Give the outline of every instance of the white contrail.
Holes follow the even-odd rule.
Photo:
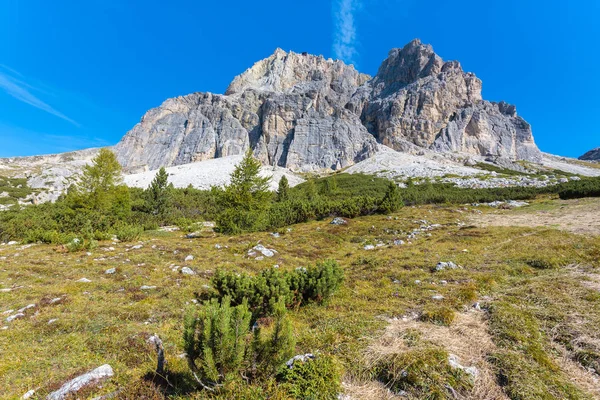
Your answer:
[[[18,75],[21,79],[22,75],[5,66],[2,66],[5,71],[0,70],[0,89],[4,90],[6,93],[18,100],[49,113],[69,122],[76,126],[80,126],[77,122],[73,120],[43,101],[30,92],[30,89],[36,89],[19,78],[15,78],[13,75]],[[8,73],[6,72],[11,72],[13,76]]]
[[[333,6],[334,28],[333,52],[335,57],[349,63],[355,64],[358,53],[356,46],[357,37],[355,21],[355,13],[360,6],[360,0],[334,0]]]

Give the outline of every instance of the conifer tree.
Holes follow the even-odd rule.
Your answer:
[[[379,210],[383,213],[391,213],[396,211],[402,206],[402,202],[399,188],[394,182],[390,181],[385,195],[380,205]]]
[[[281,202],[289,200],[289,183],[287,178],[284,174],[279,182],[277,193],[277,202]]]
[[[164,213],[169,197],[169,192],[168,175],[164,167],[161,167],[150,185],[145,191],[146,201],[149,209],[152,214],[157,215]]]
[[[235,233],[246,231],[260,230],[266,223],[266,211],[272,198],[269,188],[271,177],[260,177],[261,163],[253,157],[251,148],[249,149],[240,164],[237,165],[230,178],[230,183],[222,190],[214,188],[213,193],[223,210],[217,218],[217,226],[222,232]]]

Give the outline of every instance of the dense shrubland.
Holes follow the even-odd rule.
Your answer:
[[[460,189],[451,184],[426,182],[418,185],[409,180],[406,188],[400,188],[389,180],[368,175],[335,174],[326,178],[312,179],[291,189],[286,179],[282,178],[276,193],[268,191],[268,179],[258,176],[260,165],[249,152],[232,175],[231,183],[225,187],[202,190],[191,188],[175,189],[168,181],[168,174],[162,168],[147,189],[127,188],[120,181],[121,168],[110,150],[102,150],[90,166],[85,167],[80,182],[72,187],[55,203],[16,207],[0,214],[0,241],[14,240],[60,244],[72,243],[75,238],[90,245],[95,241],[116,237],[124,241],[137,239],[143,230],[152,230],[164,225],[175,225],[187,231],[193,230],[196,222],[210,220],[216,221],[218,230],[224,233],[236,233],[279,229],[287,225],[336,216],[351,218],[378,213],[386,214],[395,211],[404,205],[485,203],[500,200],[528,200],[546,194],[557,194],[563,199],[593,196],[600,196],[600,178],[587,178],[544,188],[514,187],[487,189]],[[29,192],[23,182],[18,182],[20,192]]]

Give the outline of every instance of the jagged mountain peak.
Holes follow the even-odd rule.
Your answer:
[[[250,68],[235,78],[227,89],[225,94],[230,95],[238,94],[250,89],[271,92],[289,92],[299,85],[310,83],[321,82],[326,85],[341,79],[348,80],[347,84],[359,86],[368,80],[370,76],[360,73],[351,65],[347,65],[343,62],[338,60],[326,59],[322,56],[318,56],[305,53],[286,52],[278,47],[271,56],[257,62]]]
[[[151,169],[240,154],[250,148],[264,164],[306,171],[343,168],[370,157],[377,151],[377,142],[401,151],[414,151],[419,148],[465,153],[470,155],[518,160],[540,161],[541,155],[533,139],[530,125],[517,114],[514,106],[483,101],[481,97],[481,81],[471,73],[465,73],[457,61],[445,62],[427,45],[416,39],[401,48],[391,50],[374,79],[358,72],[352,65],[319,56],[276,49],[272,55],[258,62],[234,79],[224,95],[198,93],[165,101],[161,106],[147,112],[140,123],[129,132],[115,148],[120,161],[126,168],[146,167]]]

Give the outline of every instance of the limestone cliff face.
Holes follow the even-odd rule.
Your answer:
[[[243,153],[250,147],[263,163],[298,170],[340,169],[370,157],[376,152],[377,141],[396,149],[407,151],[418,147],[488,156],[539,161],[542,157],[534,142],[529,124],[517,116],[514,106],[483,101],[481,97],[481,81],[472,74],[463,72],[459,62],[445,62],[433,52],[432,47],[415,40],[401,49],[392,50],[374,78],[359,73],[351,66],[318,56],[285,52],[279,49],[270,57],[261,61],[234,79],[224,95],[197,93],[167,100],[161,106],[149,111],[115,148],[120,161],[127,168],[145,166],[151,169]]]
[[[433,52],[432,47],[415,40],[400,49],[393,49],[381,66],[376,76],[360,88],[348,104],[349,109],[361,115],[361,119],[370,132],[382,143],[400,151],[406,150],[411,144],[440,151],[453,151],[485,156],[493,156],[517,160],[541,161],[541,154],[534,143],[530,125],[517,115],[515,107],[504,103],[492,103],[482,100],[481,93],[482,82],[473,74],[464,72],[457,61],[445,62]]]
[[[354,68],[339,61],[326,60],[322,57],[285,52],[278,49],[272,56],[257,63],[233,81],[224,95],[197,93],[165,101],[161,106],[149,111],[115,148],[119,160],[127,167],[146,165],[152,170],[162,166],[178,165],[210,158],[241,154],[251,147],[264,164],[285,167],[294,170],[338,169],[370,157],[376,150],[376,141],[362,124],[359,117],[344,107],[359,86],[368,80],[368,76],[358,73]]]

